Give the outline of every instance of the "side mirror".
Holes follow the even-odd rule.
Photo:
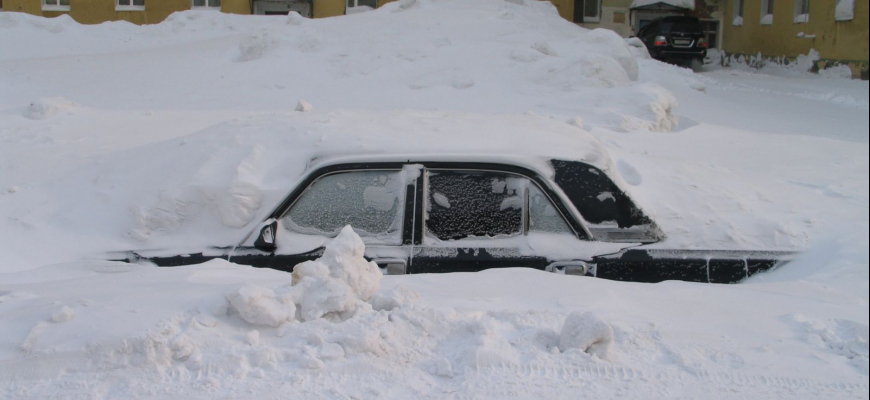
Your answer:
[[[277,249],[276,240],[278,225],[277,221],[274,221],[269,224],[263,227],[260,232],[254,244],[255,247],[260,250],[271,252],[275,251]]]

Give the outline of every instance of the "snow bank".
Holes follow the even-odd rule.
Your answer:
[[[232,306],[244,320],[252,324],[276,327],[295,321],[312,321],[322,318],[333,320],[344,320],[354,315],[361,304],[369,302],[380,287],[381,271],[375,263],[369,262],[364,258],[365,246],[360,237],[354,233],[351,227],[346,227],[339,235],[327,245],[324,254],[319,260],[304,263],[294,267],[292,287],[283,289],[278,295],[272,290],[260,287],[246,286],[227,297]]]
[[[25,114],[26,117],[33,120],[42,120],[50,118],[78,107],[77,104],[62,97],[51,97],[37,100],[31,103]]]
[[[614,341],[614,333],[612,327],[591,313],[582,313],[576,312],[569,315],[561,332],[559,340],[559,348],[563,353],[573,349],[582,351],[606,360],[609,359]]]

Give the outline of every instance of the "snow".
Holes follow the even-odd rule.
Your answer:
[[[47,20],[10,12],[0,17],[0,175],[0,399],[204,399],[223,398],[400,399],[666,399],[867,399],[870,217],[868,213],[868,84],[809,73],[814,54],[788,66],[733,59],[730,67],[706,66],[698,73],[653,61],[642,47],[602,30],[588,31],[560,19],[551,4],[528,1],[407,0],[362,14],[325,20],[233,16],[204,10],[174,14],[163,24],[141,27],[118,22],[82,27],[66,16]],[[446,159],[515,160],[548,174],[547,157],[569,157],[606,168],[669,236],[660,246],[711,249],[785,249],[803,251],[792,263],[739,285],[723,286],[670,282],[654,285],[615,282],[526,270],[500,269],[480,273],[386,277],[360,256],[376,254],[347,231],[338,241],[317,240],[333,249],[319,261],[298,266],[293,274],[217,261],[175,268],[101,261],[108,250],[150,249],[167,254],[209,245],[234,245],[251,233],[311,168],[351,159],[374,160],[387,155],[401,161],[440,154]],[[568,257],[607,249],[578,246],[570,236],[530,235],[527,246]],[[301,99],[318,108],[295,113]],[[420,167],[408,167],[403,179],[419,176]]]
[[[614,340],[614,332],[612,327],[591,313],[582,313],[576,312],[569,315],[560,334],[559,343],[559,349],[564,352],[576,349],[595,356],[603,360],[608,360],[611,352]]]
[[[849,21],[855,19],[855,4],[854,0],[837,0],[836,8],[835,17],[837,21]]]
[[[692,10],[694,10],[696,5],[694,0],[633,0],[631,7],[632,9],[656,4],[661,3],[672,6]]]
[[[772,14],[767,14],[762,17],[761,22],[762,25],[772,25],[774,21],[774,15]]]

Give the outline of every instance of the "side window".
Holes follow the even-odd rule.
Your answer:
[[[329,175],[316,180],[296,202],[282,220],[282,225],[289,231],[301,234],[334,237],[347,225],[351,225],[358,234],[369,244],[401,244],[401,236],[407,184],[399,171],[359,171]]]
[[[429,237],[445,241],[473,238],[506,238],[522,235],[527,232],[566,234],[574,235],[573,231],[548,197],[538,187],[527,178],[516,175],[494,172],[462,171],[429,171],[428,183],[426,229]]]
[[[574,235],[573,231],[551,201],[541,190],[537,185],[530,183],[528,192],[529,222],[529,232],[545,233],[564,234]]]
[[[428,179],[427,210],[426,225],[428,234],[433,237],[445,241],[469,238],[496,238],[517,236],[522,234],[524,229],[524,187],[528,184],[525,179],[499,173],[463,171],[430,171]]]

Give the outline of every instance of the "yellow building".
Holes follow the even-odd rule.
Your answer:
[[[40,16],[51,17],[67,14],[80,23],[93,24],[109,21],[126,21],[138,24],[151,24],[161,22],[174,12],[194,9],[215,10],[236,14],[285,15],[292,10],[310,18],[318,18],[331,17],[366,9],[375,8],[386,3],[389,0],[210,0],[0,0],[0,10],[14,12],[22,12]]]
[[[867,79],[868,63],[868,29],[868,13],[868,0],[728,0],[723,32],[723,49],[731,54],[754,55],[760,54],[766,58],[781,58],[792,59],[813,49],[819,52],[821,57],[818,67],[824,68],[833,64],[847,64],[853,69],[853,76]]]

